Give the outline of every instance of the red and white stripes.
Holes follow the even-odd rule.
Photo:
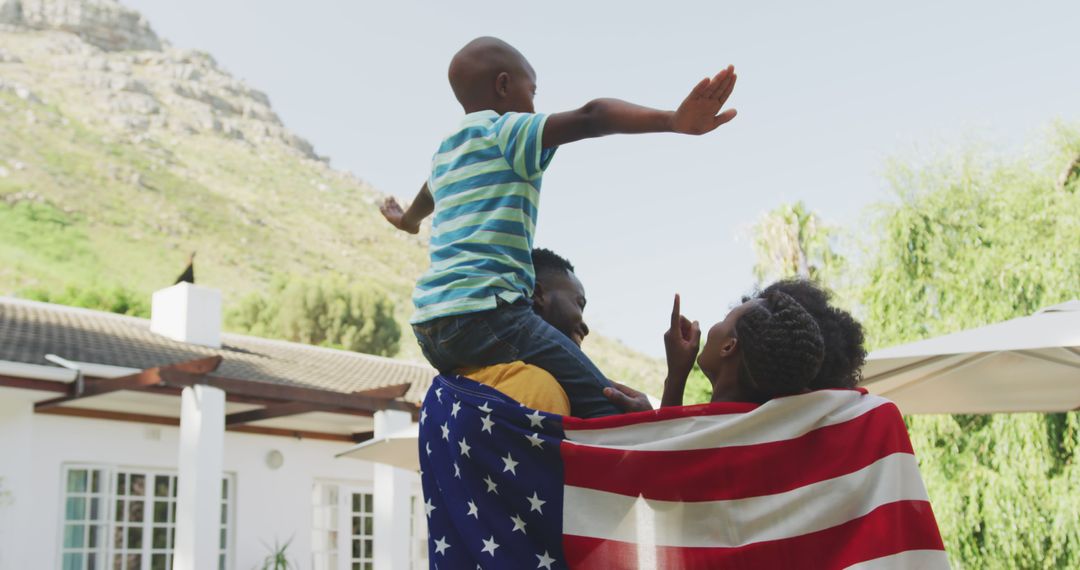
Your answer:
[[[948,567],[941,540],[903,421],[893,403],[858,391],[830,390],[773,400],[761,406],[741,404],[712,404],[593,420],[563,419],[567,439],[562,445],[565,483],[563,521],[564,547],[571,568],[769,568],[790,567],[845,568]]]

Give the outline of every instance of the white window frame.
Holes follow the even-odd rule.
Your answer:
[[[114,569],[114,557],[128,549],[115,547],[115,537],[118,530],[134,526],[117,520],[116,503],[121,502],[127,508],[129,495],[118,495],[118,475],[125,475],[125,486],[129,489],[132,474],[145,476],[141,521],[137,521],[141,530],[140,565],[136,570],[151,570],[152,554],[162,554],[161,549],[153,549],[153,533],[156,525],[172,535],[168,541],[175,547],[176,470],[107,464],[65,463],[61,466],[59,531],[56,568],[65,570],[65,553],[70,552],[94,553],[96,559],[95,570]],[[67,490],[69,473],[80,470],[100,472],[104,483],[96,494],[105,504],[98,512],[99,518],[87,523],[96,521],[98,544],[74,548],[65,547],[67,528],[67,503],[72,494]],[[236,505],[236,476],[231,473],[223,473],[223,484],[227,490],[221,502],[227,520],[220,526],[225,535],[224,546],[219,547],[219,559],[224,555],[224,569],[234,569]],[[153,486],[157,476],[169,477],[169,486],[164,497],[170,511],[166,517],[167,523],[155,525],[154,512],[156,495]],[[93,493],[73,492],[75,497],[90,497]],[[173,548],[169,548],[168,558],[171,559]],[[84,537],[88,538],[89,530],[84,530]],[[172,566],[170,559],[165,568]]]
[[[330,565],[329,555],[325,561],[318,558],[325,553],[315,551],[315,545],[325,542],[320,537],[312,536],[313,545],[311,562],[313,570],[353,570],[352,533],[352,495],[356,493],[369,495],[374,499],[374,491],[372,485],[353,482],[331,481],[316,480],[313,485],[311,510],[313,519],[312,534],[336,531],[336,565]],[[428,568],[427,549],[426,516],[423,509],[423,497],[418,487],[412,497],[410,539],[410,569],[421,570]],[[319,516],[314,509],[327,509],[336,507],[335,529],[323,528],[318,526],[315,519]],[[327,496],[326,490],[332,487],[336,489],[337,499],[335,506],[320,503]],[[374,519],[374,508],[371,512],[373,525],[378,523]],[[374,544],[374,535],[370,539]]]

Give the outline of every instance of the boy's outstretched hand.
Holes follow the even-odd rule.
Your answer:
[[[419,231],[419,225],[413,226],[407,224],[405,218],[405,211],[394,197],[391,196],[385,199],[380,207],[380,211],[390,224],[403,231],[416,235]]]
[[[734,118],[737,112],[734,108],[719,112],[734,89],[737,77],[733,66],[730,65],[712,78],[705,78],[695,87],[675,112],[672,118],[672,130],[679,133],[697,135],[708,133]]]

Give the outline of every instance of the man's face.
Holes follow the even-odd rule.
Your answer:
[[[584,338],[589,334],[589,330],[583,319],[583,310],[587,302],[583,286],[574,273],[563,271],[545,271],[537,275],[537,292],[534,302],[534,309],[543,319],[580,346]]]

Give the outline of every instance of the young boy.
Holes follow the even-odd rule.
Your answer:
[[[613,99],[597,99],[576,110],[548,115],[534,113],[536,75],[530,64],[515,48],[496,38],[484,37],[471,41],[454,56],[448,69],[451,88],[466,114],[455,132],[443,140],[433,160],[432,173],[407,211],[391,197],[381,206],[382,213],[394,227],[417,234],[421,220],[434,212],[430,250],[431,267],[419,280],[412,299],[417,309],[411,322],[425,357],[441,372],[521,360],[548,370],[566,389],[574,416],[586,418],[618,414],[619,410],[601,393],[610,383],[575,343],[536,315],[529,307],[535,281],[531,255],[542,176],[558,145],[618,133],[673,132],[700,135],[711,131],[735,117],[734,109],[719,113],[737,80],[732,66],[700,82],[675,112],[656,110]]]

